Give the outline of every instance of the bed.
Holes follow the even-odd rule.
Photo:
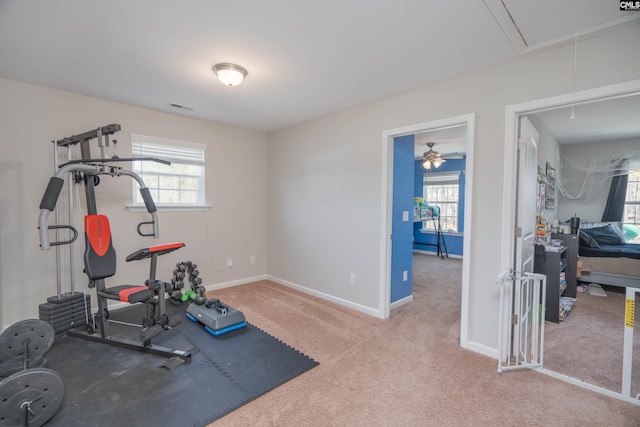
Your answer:
[[[633,287],[640,288],[640,244],[626,242],[624,230],[619,222],[608,222],[604,223],[582,223],[579,232],[579,258],[581,265],[580,281],[605,285],[624,287]]]

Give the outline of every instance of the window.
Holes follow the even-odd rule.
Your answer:
[[[195,144],[137,135],[132,135],[132,157],[137,158],[146,157],[157,158],[170,161],[172,165],[167,165],[152,161],[139,161],[133,162],[132,170],[140,175],[148,188],[155,203],[160,207],[196,207],[205,205],[204,194],[205,178],[205,145]],[[138,189],[137,182],[134,182],[134,192],[133,197],[134,205],[144,205]]]
[[[442,173],[433,173],[425,174],[423,180],[423,195],[428,205],[434,205],[440,207],[440,225],[443,232],[458,232],[459,186],[459,178],[460,172],[446,172]],[[428,230],[435,230],[438,222],[431,220],[423,222],[423,229]]]
[[[625,237],[628,238],[628,243],[640,243],[640,237],[637,233],[638,228],[640,228],[640,170],[630,170],[628,176],[627,186],[624,209],[623,224],[626,225],[625,230]]]

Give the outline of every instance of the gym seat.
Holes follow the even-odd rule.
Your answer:
[[[106,299],[122,301],[132,304],[141,303],[147,303],[147,313],[142,323],[142,328],[149,328],[155,326],[157,331],[153,336],[170,326],[164,311],[165,283],[160,281],[156,280],[156,273],[157,257],[174,251],[186,245],[179,242],[145,247],[131,254],[126,258],[127,262],[150,258],[151,262],[149,277],[143,285],[119,285],[111,287],[106,287],[104,279],[116,274],[116,253],[112,243],[109,221],[105,215],[92,214],[85,216],[85,249],[84,258],[85,272],[90,280],[89,287],[95,287],[98,299],[97,323],[103,335],[107,329],[108,311]]]

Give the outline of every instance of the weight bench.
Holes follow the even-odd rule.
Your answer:
[[[169,284],[156,279],[157,257],[172,252],[185,246],[180,242],[145,247],[127,256],[126,262],[150,259],[150,269],[149,276],[144,285],[121,285],[107,287],[104,279],[116,274],[116,253],[112,243],[109,221],[105,215],[92,214],[85,216],[85,247],[84,258],[85,272],[90,280],[89,287],[96,289],[98,309],[87,329],[87,333],[83,334],[70,330],[71,335],[168,357],[190,358],[190,352],[151,345],[151,339],[178,323],[171,323],[165,312],[165,293]],[[140,326],[120,321],[116,323],[142,327],[140,342],[111,337],[109,328],[108,300],[115,300],[133,304],[142,303],[146,304],[145,315]],[[100,337],[94,335],[96,327],[100,332]]]

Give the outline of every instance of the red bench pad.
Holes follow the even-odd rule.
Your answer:
[[[171,243],[151,246],[140,249],[126,257],[126,261],[128,262],[136,260],[141,260],[150,257],[154,255],[163,255],[171,252],[185,246],[185,244],[180,242],[174,242],[176,243]]]
[[[104,291],[99,292],[100,295],[110,299],[131,303],[145,302],[153,296],[153,292],[146,286],[130,285],[120,285],[105,289]]]

